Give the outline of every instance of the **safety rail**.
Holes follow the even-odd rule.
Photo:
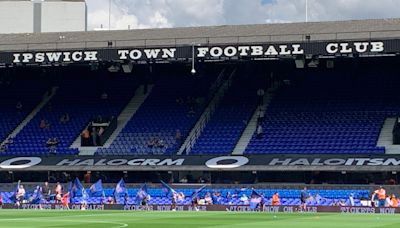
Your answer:
[[[231,73],[227,80],[222,84],[217,92],[216,92],[214,97],[209,104],[197,122],[180,148],[177,154],[180,155],[185,154],[183,153],[189,154],[193,146],[200,135],[206,124],[207,124],[215,110],[218,106],[220,102],[223,98],[226,92],[230,87],[231,86],[233,77],[236,73],[236,67]],[[219,78],[222,74],[222,78],[223,76],[222,71],[220,75]],[[224,70],[223,70],[224,73],[226,71]]]

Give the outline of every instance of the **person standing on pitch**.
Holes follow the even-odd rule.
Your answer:
[[[68,210],[70,209],[69,206],[69,199],[70,193],[68,192],[62,196],[62,204],[64,208]]]
[[[381,186],[380,185],[379,189],[377,189],[374,193],[376,198],[377,195],[378,199],[378,207],[383,207],[385,206],[386,198],[386,190]]]
[[[199,211],[198,206],[198,197],[196,196],[194,197],[192,197],[192,208],[197,211]]]
[[[172,211],[176,211],[177,196],[178,194],[176,192],[172,192],[171,205],[171,209]]]
[[[306,204],[308,196],[307,191],[307,187],[304,187],[300,194],[300,200],[301,202],[300,209],[304,211],[306,210],[307,202]]]
[[[279,194],[278,192],[275,192],[272,197],[272,206],[278,206],[280,205],[280,201]]]

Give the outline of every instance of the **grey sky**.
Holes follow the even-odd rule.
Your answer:
[[[265,23],[296,22],[305,20],[305,0],[111,0],[111,28],[114,29],[140,28],[152,28],[213,25]],[[345,20],[354,19],[391,18],[400,17],[400,0],[308,0],[308,9],[309,21]],[[87,0],[88,10],[88,21],[90,30],[101,27],[108,27],[108,16],[109,0]]]

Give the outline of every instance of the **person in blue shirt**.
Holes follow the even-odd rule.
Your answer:
[[[301,203],[300,208],[301,209],[304,211],[306,210],[307,202],[308,195],[307,190],[307,189],[308,188],[304,187],[300,194],[300,199]]]

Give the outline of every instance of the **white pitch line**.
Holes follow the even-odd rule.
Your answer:
[[[99,214],[90,214],[72,215],[54,216],[43,216],[20,218],[0,218],[0,222],[3,221],[17,220],[28,219],[36,219],[55,218],[78,217],[90,217],[98,215],[101,216],[114,215],[117,213],[101,213]],[[43,212],[45,211],[47,210],[43,210]],[[72,210],[71,211],[72,213]]]
[[[43,218],[39,218],[35,217],[37,218],[24,218],[6,219],[0,219],[3,220],[22,221],[28,220],[30,221],[34,220],[38,220],[43,223],[48,222],[63,222],[82,223],[93,223],[112,224],[116,224],[119,226],[113,226],[109,228],[119,228],[128,227],[128,224],[126,223],[117,222],[113,221],[92,220],[81,220],[75,221],[73,220],[59,219],[51,217],[46,217],[46,220],[43,220]]]

